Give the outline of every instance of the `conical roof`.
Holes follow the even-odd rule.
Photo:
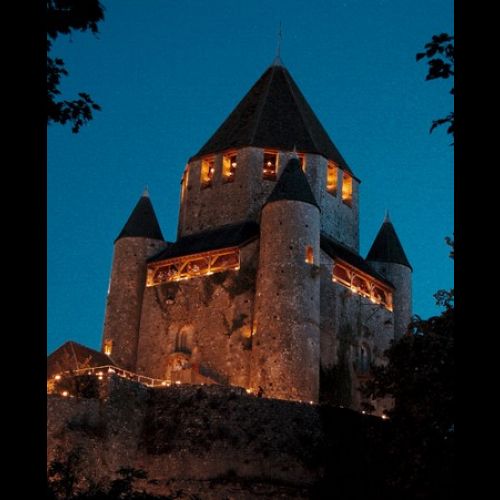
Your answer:
[[[389,218],[388,214],[386,214],[384,221],[370,249],[366,258],[367,261],[394,263],[404,265],[412,269],[412,267],[408,260],[392,223]]]
[[[280,176],[273,190],[269,196],[265,204],[282,200],[293,200],[308,203],[320,208],[316,200],[312,191],[308,180],[300,165],[299,158],[291,158],[288,162]]]
[[[295,147],[302,152],[320,154],[336,163],[341,168],[353,175],[351,170],[333,143],[288,71],[280,62],[269,67],[207,142],[191,160],[205,155],[219,152],[229,149],[249,146],[290,151]]]
[[[159,240],[163,240],[163,236],[150,199],[147,190],[145,190],[132,212],[123,228],[115,241],[125,237],[138,237],[155,239]]]

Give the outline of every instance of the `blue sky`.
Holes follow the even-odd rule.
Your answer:
[[[362,183],[360,187],[360,228],[361,254],[365,256],[383,220],[387,208],[413,268],[414,312],[424,317],[439,313],[432,296],[440,288],[453,287],[453,263],[443,237],[453,234],[453,149],[444,128],[429,134],[430,123],[453,109],[449,81],[425,82],[426,65],[414,58],[434,33],[453,32],[453,2],[449,0],[309,0],[239,0],[102,0],[106,13],[97,36],[81,33],[57,39],[52,54],[63,58],[70,73],[62,84],[63,96],[70,99],[80,91],[88,92],[103,110],[75,136],[68,126],[49,125],[48,133],[48,353],[70,339],[99,349],[114,241],[147,184],[165,239],[176,239],[180,179],[188,157],[196,153],[275,58],[279,22],[283,32],[281,58],[339,150]]]

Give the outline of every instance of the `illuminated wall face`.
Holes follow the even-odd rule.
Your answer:
[[[237,154],[234,152],[223,155],[223,182],[234,182],[236,173],[237,165]]]
[[[327,192],[335,196],[337,195],[338,183],[338,168],[333,162],[328,162],[327,169]]]
[[[210,187],[212,184],[215,171],[215,157],[208,157],[203,159],[202,158],[201,167],[201,187],[204,188]]]
[[[351,290],[352,292],[370,299],[373,303],[382,305],[387,309],[392,311],[392,293],[390,289],[354,268],[344,263],[335,262],[332,275],[333,281]]]
[[[239,249],[227,249],[170,259],[148,265],[147,286],[153,286],[165,283],[209,275],[228,270],[238,270],[240,266],[240,260]]]
[[[348,174],[345,172],[343,172],[342,187],[342,199],[345,204],[349,206],[352,206],[352,198],[353,184],[352,177]]]

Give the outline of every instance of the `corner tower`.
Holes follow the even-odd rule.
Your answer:
[[[148,192],[145,190],[132,212],[122,230],[115,241],[110,282],[106,306],[105,319],[102,346],[102,350],[106,355],[110,356],[117,365],[129,370],[135,370],[142,303],[147,271],[146,259],[166,247]]]
[[[319,269],[320,247],[320,209],[298,159],[290,159],[262,210],[260,233],[260,248],[255,301],[250,386],[255,391],[262,391],[265,397],[311,401],[317,402],[319,395],[320,325],[320,288]]]
[[[296,151],[315,198],[321,209],[321,229],[323,233],[346,245],[355,252],[359,251],[358,188],[359,182],[332,141],[287,69],[278,58],[262,75],[204,146],[188,162],[182,180],[178,233],[179,238],[227,224],[239,223],[248,220],[258,221],[262,207],[276,184],[282,170],[292,156],[291,152]]]
[[[382,225],[368,253],[366,259],[375,270],[387,278],[395,287],[393,298],[394,330],[394,336],[397,339],[404,335],[411,320],[412,314],[412,268],[408,260],[392,223],[387,212]]]

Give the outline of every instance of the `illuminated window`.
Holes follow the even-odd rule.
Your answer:
[[[352,286],[353,290],[359,293],[368,297],[370,297],[370,287],[367,281],[363,278],[357,275],[354,275],[352,281]]]
[[[227,154],[223,156],[223,180],[225,183],[234,182],[235,174],[237,166],[237,157],[236,153],[230,153],[232,154]]]
[[[333,280],[335,281],[339,281],[346,285],[350,286],[351,282],[351,276],[349,271],[344,267],[338,264],[334,264],[333,275]]]
[[[301,153],[298,153],[298,155],[300,166],[303,171],[305,171],[306,165],[306,163],[305,154]]]
[[[338,169],[336,165],[332,162],[328,162],[327,171],[327,191],[331,194],[335,196],[337,195],[338,179]]]
[[[314,264],[314,256],[313,247],[311,246],[307,246],[306,249],[306,253],[305,262],[309,264]]]
[[[113,342],[112,340],[106,340],[104,343],[104,354],[108,356],[111,355],[112,350]]]
[[[352,206],[352,177],[348,174],[345,172],[343,172],[342,191],[342,199],[345,204],[349,206]]]
[[[277,172],[277,153],[268,152],[264,152],[263,169],[263,179],[267,180],[271,180],[275,181]]]
[[[153,286],[168,282],[176,281],[209,275],[218,272],[230,270],[238,270],[240,266],[239,248],[231,248],[203,254],[198,254],[165,260],[148,266],[146,287]]]
[[[186,192],[188,188],[189,176],[189,166],[186,166],[181,182],[181,202],[183,202],[185,198]]]
[[[206,188],[211,186],[212,184],[215,171],[215,160],[213,157],[209,157],[202,160],[201,167],[201,184],[202,188]]]

